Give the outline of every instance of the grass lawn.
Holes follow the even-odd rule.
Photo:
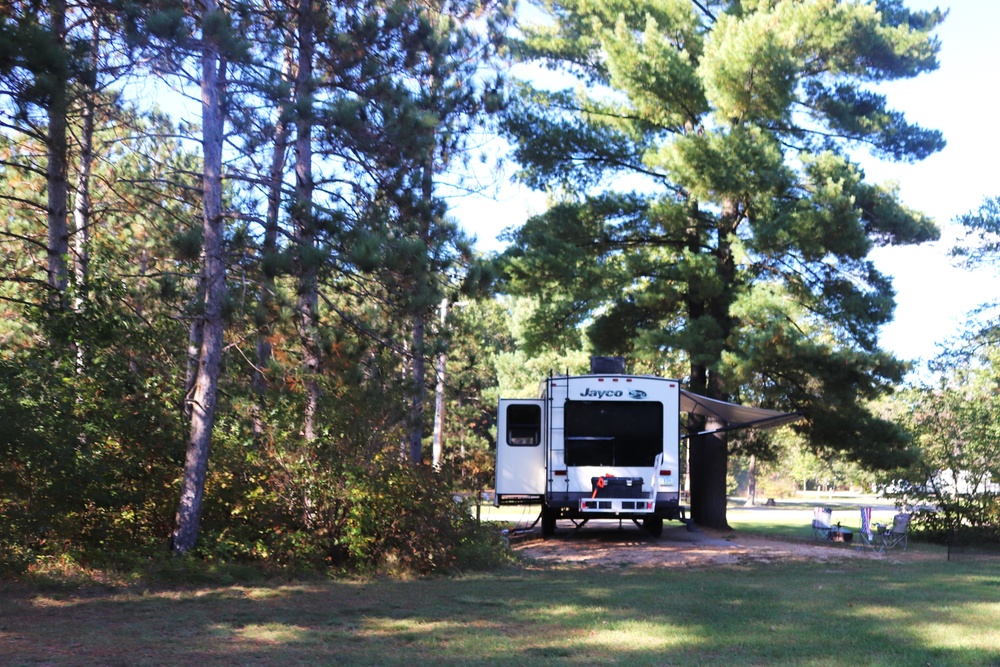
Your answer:
[[[860,507],[865,506],[873,507],[871,519],[873,523],[891,524],[893,517],[899,510],[878,497],[841,494],[832,497],[825,495],[811,499],[777,500],[774,507],[762,505],[750,508],[744,507],[742,502],[731,503],[727,515],[730,525],[738,531],[789,539],[810,539],[812,535],[811,527],[813,507],[827,507],[831,509],[831,524],[841,526],[856,532],[860,530]]]
[[[148,590],[0,582],[0,665],[407,665],[847,665],[1000,665],[1000,569],[996,561],[949,563],[941,558],[851,559],[836,563],[772,562],[700,568],[576,568],[569,566],[531,566],[482,575],[415,580],[321,581],[251,585],[185,586]],[[776,508],[772,516],[760,510],[758,526],[792,526],[779,520],[790,508]],[[733,510],[733,526],[744,526],[743,516],[755,510]],[[801,518],[811,515],[811,506],[798,510],[796,525],[806,537]]]

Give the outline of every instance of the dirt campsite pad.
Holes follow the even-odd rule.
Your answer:
[[[685,526],[666,526],[661,537],[655,539],[630,522],[592,521],[579,530],[574,530],[572,523],[561,522],[555,536],[544,540],[536,531],[511,541],[512,549],[528,561],[541,565],[567,565],[618,568],[631,566],[646,567],[698,567],[780,561],[833,562],[856,558],[899,558],[899,554],[884,556],[858,552],[849,545],[824,542],[794,542],[740,533],[698,529],[690,532]]]

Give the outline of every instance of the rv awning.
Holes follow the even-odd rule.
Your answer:
[[[769,409],[749,407],[708,398],[680,389],[680,411],[713,417],[726,423],[725,427],[710,432],[734,430],[740,428],[773,428],[802,419],[801,413],[788,413]]]

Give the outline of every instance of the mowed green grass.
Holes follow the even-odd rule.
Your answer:
[[[955,563],[930,552],[895,558],[853,558],[830,562],[779,561],[710,567],[606,568],[532,564],[491,574],[414,580],[320,581],[260,585],[175,587],[165,590],[68,589],[24,584],[0,584],[0,665],[605,665],[1000,665],[1000,569],[996,561]],[[732,511],[733,523],[749,511]],[[809,535],[798,521],[801,537]]]
[[[814,506],[831,508],[831,525],[838,525],[857,533],[860,528],[860,506],[873,506],[871,523],[891,524],[893,516],[899,511],[883,500],[866,496],[839,496],[832,499],[824,498],[809,500],[779,500],[774,507],[759,505],[750,509],[737,504],[728,509],[727,516],[731,527],[741,532],[791,539],[811,539],[813,535],[811,527]]]

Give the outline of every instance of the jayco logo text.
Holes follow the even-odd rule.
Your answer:
[[[595,390],[587,387],[580,395],[583,397],[593,398],[614,397],[619,397],[623,396],[623,392],[620,390]]]
[[[622,397],[624,394],[622,390],[598,390],[587,388],[580,394],[581,397],[598,399],[606,397]],[[628,393],[631,398],[636,399],[642,399],[646,397],[646,392],[639,390],[630,390]]]

